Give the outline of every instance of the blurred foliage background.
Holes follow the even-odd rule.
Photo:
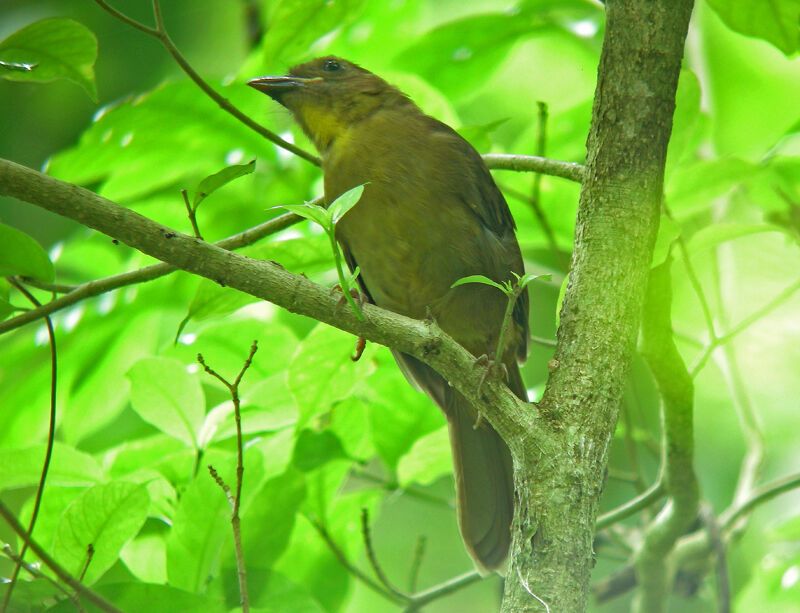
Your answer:
[[[125,529],[106,539],[85,580],[103,593],[141,604],[146,584],[164,585],[149,610],[190,610],[190,594],[199,611],[234,610],[237,598],[225,497],[201,467],[209,463],[230,477],[235,455],[230,401],[224,388],[194,364],[198,350],[213,368],[233,378],[255,338],[261,347],[243,385],[247,446],[243,530],[252,592],[263,611],[395,611],[399,609],[347,575],[305,516],[318,517],[354,563],[366,567],[359,519],[361,506],[369,508],[375,551],[389,577],[405,589],[418,536],[427,538],[417,583],[421,589],[472,569],[457,532],[444,421],[432,404],[407,386],[386,349],[370,346],[360,362],[351,365],[352,338],[181,273],[86,300],[55,315],[58,343],[58,445],[34,537],[75,573],[83,562],[70,536],[83,509],[101,507]],[[800,418],[800,249],[800,73],[797,2],[765,3],[742,19],[743,1],[698,1],[687,44],[667,165],[662,247],[680,237],[686,251],[674,247],[674,325],[680,348],[695,377],[697,465],[703,496],[718,513],[754,486],[798,471]],[[540,125],[537,101],[547,104],[546,156],[582,163],[603,33],[602,5],[586,0],[458,0],[281,0],[171,0],[163,5],[165,25],[184,56],[224,97],[283,137],[312,150],[285,110],[243,85],[254,76],[283,73],[294,63],[329,52],[351,59],[396,84],[427,112],[457,127],[481,152],[536,153]],[[0,40],[44,17],[78,20],[97,36],[96,102],[76,83],[62,79],[45,84],[0,79],[0,156],[78,183],[179,231],[191,231],[180,193],[226,165],[257,159],[256,171],[210,196],[197,213],[204,239],[217,240],[269,219],[271,206],[308,201],[322,192],[319,169],[274,147],[223,112],[188,80],[158,43],[84,0],[7,0],[0,5]],[[50,372],[45,327],[35,323],[0,337],[0,496],[28,518],[46,438]],[[800,493],[791,492],[757,508],[727,558],[735,610],[800,611]],[[532,334],[545,340],[555,337],[557,299],[571,248],[579,185],[542,176],[539,201],[552,233],[545,232],[531,205],[533,174],[495,171],[517,222],[528,273],[552,273],[552,281],[532,286]],[[16,201],[0,198],[0,221],[27,232],[49,250],[58,282],[77,284],[141,267],[151,260],[76,224]],[[646,366],[636,361],[615,442],[602,510],[614,509],[653,482],[658,472],[659,402]],[[305,223],[243,251],[332,284],[325,239]],[[595,581],[623,566],[642,518],[634,517],[598,537]],[[430,612],[495,610],[501,590],[500,578],[493,577],[425,607]],[[701,573],[701,579],[674,598],[673,611],[716,611],[715,577]],[[552,347],[534,342],[524,375],[534,397],[542,391]],[[152,24],[149,2],[118,0],[113,6],[136,20]],[[14,593],[33,612],[47,587],[27,580]],[[719,337],[736,332],[701,361],[712,340],[696,287],[700,286]],[[629,595],[590,610],[628,610]],[[758,470],[741,470],[747,452],[756,462]],[[4,524],[0,537],[16,543]]]

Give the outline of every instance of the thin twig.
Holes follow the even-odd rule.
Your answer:
[[[726,545],[722,538],[720,527],[718,521],[709,505],[707,503],[702,506],[700,515],[707,531],[712,548],[716,554],[717,587],[718,601],[718,605],[717,609],[718,613],[730,613],[730,584],[727,570],[726,555]]]
[[[474,570],[453,578],[438,585],[418,593],[414,594],[412,602],[404,609],[404,613],[412,613],[418,611],[426,604],[455,592],[475,583],[482,581],[483,577],[476,571]]]
[[[720,522],[723,532],[727,532],[731,530],[739,519],[748,514],[756,507],[768,501],[781,494],[800,487],[800,473],[783,478],[763,486],[754,492],[753,496],[746,501],[737,506],[733,507],[722,514],[720,518]]]
[[[410,600],[410,596],[397,588],[391,583],[383,571],[378,561],[374,550],[372,544],[369,522],[368,509],[362,506],[361,513],[362,534],[368,559],[375,575],[387,590],[399,598],[405,600]]]
[[[427,540],[425,535],[419,535],[417,540],[411,565],[409,570],[408,585],[408,591],[413,594],[417,588],[417,582],[419,573],[426,548]]]
[[[754,323],[765,316],[770,312],[778,307],[792,296],[800,287],[800,280],[785,288],[781,293],[755,312],[746,317],[727,333],[713,340],[706,348],[691,370],[691,376],[695,377],[704,366],[711,355],[716,348],[730,340]]]
[[[181,194],[186,207],[188,216],[193,229],[194,234],[197,239],[203,240],[202,236],[199,230],[196,219],[196,211],[194,207],[190,204],[188,197],[188,193],[186,189],[181,189]]]
[[[23,561],[21,557],[13,552],[8,543],[3,543],[2,550],[3,554],[15,563],[19,563],[23,569],[36,579],[40,579],[46,581],[72,601],[80,613],[85,613],[85,612],[75,594],[71,592],[55,580],[43,573],[34,565]]]
[[[17,277],[17,280],[22,284],[49,292],[54,293],[68,293],[73,291],[80,286],[72,284],[65,284],[44,282],[39,280],[27,277]]]
[[[583,181],[584,168],[582,164],[557,160],[536,156],[509,154],[485,154],[481,156],[489,169],[508,170],[520,172],[538,172],[571,180],[579,183]]]
[[[536,172],[533,177],[533,182],[531,195],[529,202],[536,218],[546,238],[550,250],[560,270],[566,273],[569,264],[561,250],[559,249],[555,235],[541,204],[541,187],[542,173]],[[537,100],[538,114],[538,132],[536,152],[536,156],[544,158],[546,152],[547,126],[548,112],[546,103]]]
[[[13,318],[0,322],[0,334],[4,333],[37,320],[44,316],[65,308],[85,299],[102,294],[121,287],[153,280],[176,271],[176,267],[163,263],[159,263],[136,270],[84,283],[75,287],[73,291],[50,302]],[[212,244],[225,249],[234,250],[250,245],[297,223],[302,218],[292,213],[287,213]],[[322,202],[322,196],[311,201],[312,204]]]
[[[77,576],[78,581],[83,581],[86,573],[93,558],[94,554],[94,547],[92,543],[89,543],[87,547],[86,557],[82,568],[80,573],[78,577]]]
[[[617,508],[602,515],[597,519],[596,526],[597,531],[604,529],[630,516],[660,500],[666,493],[663,481],[660,477],[650,488],[638,496]]]
[[[1,500],[0,502],[0,515],[17,535],[21,538],[43,563],[49,568],[65,583],[76,591],[79,595],[107,613],[124,613],[98,594],[83,585],[71,575],[59,564],[34,540],[29,538],[24,528]]]
[[[243,613],[249,613],[249,597],[246,579],[246,571],[241,540],[240,512],[242,486],[244,470],[243,463],[243,439],[242,435],[239,386],[244,375],[251,365],[254,356],[258,348],[256,339],[252,344],[247,358],[233,383],[228,381],[205,363],[202,355],[198,353],[197,359],[207,373],[215,377],[228,388],[233,402],[237,436],[236,494],[232,496],[229,488],[210,465],[209,469],[212,475],[225,492],[232,507],[232,526],[242,609]]]
[[[32,536],[40,508],[53,451],[56,423],[56,396],[57,374],[57,354],[54,328],[50,316],[44,316],[46,326],[48,333],[51,360],[50,403],[48,435],[42,468],[34,499],[33,508],[27,531],[28,539]],[[19,574],[21,565],[28,547],[26,539],[21,549],[18,562],[14,567],[0,611],[6,612]],[[13,278],[8,278],[9,283],[21,293],[37,308],[41,307],[41,303],[19,283]]]
[[[317,531],[340,564],[351,574],[371,589],[389,600],[398,603],[407,602],[408,600],[400,597],[389,591],[385,587],[373,580],[356,567],[350,563],[343,551],[337,545],[320,521],[313,516],[306,513],[305,517]]]

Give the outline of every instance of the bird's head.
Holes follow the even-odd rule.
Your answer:
[[[376,75],[349,61],[332,56],[326,56],[292,67],[287,76],[267,76],[249,80],[248,85],[268,95],[291,111],[304,131],[320,151],[324,153],[336,139],[350,127],[379,109],[395,105],[413,105],[404,94]]]

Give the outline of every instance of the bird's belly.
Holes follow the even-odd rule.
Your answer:
[[[434,317],[443,329],[476,354],[484,353],[499,331],[504,308],[504,298],[498,290],[484,285],[471,284],[450,289],[455,280],[474,274],[495,275],[485,257],[490,248],[485,242],[484,229],[467,216],[459,216],[435,206],[416,206],[412,203],[387,205],[374,201],[358,203],[338,224],[337,236],[359,266],[362,281],[377,305],[413,318]]]

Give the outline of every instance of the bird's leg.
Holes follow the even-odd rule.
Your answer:
[[[331,289],[331,294],[338,291],[341,294],[334,308],[334,313],[337,313],[340,307],[346,302],[346,298],[340,285],[337,282]],[[359,307],[362,307],[367,301],[367,296],[358,289],[356,288],[350,288],[350,294],[357,302]]]
[[[479,393],[485,381],[489,375],[498,376],[502,377],[508,383],[509,377],[507,366],[502,362],[498,362],[489,358],[487,354],[483,354],[477,358],[473,364],[473,368],[480,367],[484,369],[479,382],[477,391]],[[483,420],[483,414],[479,411],[473,429],[479,428]]]

